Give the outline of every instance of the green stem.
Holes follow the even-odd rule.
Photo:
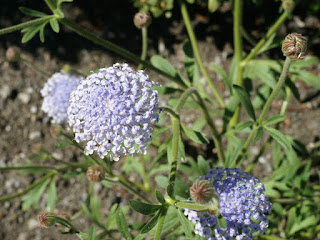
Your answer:
[[[266,102],[259,118],[257,122],[258,125],[261,125],[263,120],[269,109],[273,100],[278,93],[282,86],[285,81],[286,77],[287,77],[291,62],[291,59],[287,57],[284,64],[282,72],[278,81],[270,96],[268,97],[267,102]]]
[[[214,141],[215,147],[217,150],[218,158],[222,166],[223,166],[225,161],[225,157],[222,144],[222,140],[220,135],[217,130],[211,118],[207,108],[202,99],[198,91],[194,91],[194,93],[202,110],[203,113],[208,124]]]
[[[33,25],[42,23],[56,17],[53,15],[50,15],[42,17],[32,20],[28,21],[27,22],[16,25],[9,27],[1,29],[0,30],[0,35],[1,35],[13,32]]]
[[[159,69],[147,62],[142,60],[138,57],[132,53],[106,40],[102,39],[87,31],[82,28],[71,21],[65,18],[60,18],[62,19],[58,19],[61,23],[65,25],[80,35],[97,44],[123,57],[136,63],[142,64],[144,66],[170,79],[179,85],[183,88],[186,88],[186,85],[173,76]]]
[[[33,183],[27,187],[22,191],[20,192],[6,197],[0,198],[0,203],[11,200],[12,199],[22,196],[26,194],[44,182],[48,179],[52,177],[58,173],[58,171],[56,170],[54,170],[52,171]]]
[[[282,71],[282,72],[276,85],[264,106],[264,107],[256,124],[247,139],[243,147],[241,152],[236,160],[232,165],[231,167],[234,167],[241,163],[242,158],[247,150],[259,126],[261,126],[265,116],[267,113],[270,107],[272,102],[284,83],[288,73],[291,62],[291,59],[287,57],[284,64]]]
[[[234,7],[233,15],[234,15],[233,27],[234,43],[234,48],[236,61],[237,71],[237,85],[242,86],[243,86],[243,74],[244,66],[241,65],[242,57],[242,40],[241,36],[242,18],[242,4],[241,0],[235,0]],[[240,105],[238,105],[232,118],[230,121],[230,127],[234,126],[238,123],[240,114]]]
[[[144,61],[146,60],[147,52],[147,45],[148,47],[147,40],[148,40],[147,35],[147,27],[143,27],[141,28],[142,36],[142,50],[140,59]],[[138,70],[142,69],[142,64],[140,63],[137,68]]]
[[[254,159],[248,166],[245,171],[249,173],[253,170],[253,168],[260,158],[268,148],[270,145],[273,139],[273,138],[269,136],[268,140],[267,140]],[[289,87],[287,86],[285,87],[286,97],[284,101],[283,101],[280,113],[280,115],[284,115],[288,107],[288,105],[291,95],[291,91]],[[275,128],[278,129],[279,127],[279,123],[277,123]]]
[[[163,206],[161,210],[161,214],[158,222],[156,231],[154,239],[156,240],[160,240],[162,228],[163,228],[164,221],[168,208],[167,206]]]
[[[28,60],[22,57],[20,57],[20,61],[27,65],[27,66],[33,70],[37,73],[41,75],[46,78],[50,78],[50,75],[47,73],[43,71],[31,62]]]
[[[140,159],[142,167],[142,171],[143,187],[148,191],[150,191],[151,190],[148,177],[146,173],[146,167],[144,155],[143,157],[142,155]]]
[[[169,176],[169,182],[167,188],[167,192],[169,196],[173,199],[175,199],[174,189],[175,183],[176,174],[178,162],[178,156],[179,144],[180,128],[180,124],[179,119],[176,118],[172,116],[171,118],[172,124],[173,137],[172,138],[172,149],[171,166]]]
[[[255,40],[254,41],[253,36],[252,38],[246,30],[245,30],[243,26],[240,26],[240,31],[242,36],[253,46],[255,46],[257,44]]]
[[[56,216],[55,218],[57,223],[58,223],[68,228],[70,228],[73,232],[74,233],[80,233],[80,231],[75,227],[67,220],[63,218],[59,217]]]
[[[267,34],[263,37],[251,51],[249,55],[242,61],[241,65],[245,66],[250,60],[254,58],[259,51],[268,40],[277,30],[286,19],[288,17],[288,13],[285,11],[277,20],[272,27],[268,30]]]
[[[186,5],[183,0],[179,0],[180,8],[185,25],[189,36],[192,47],[196,60],[201,71],[212,91],[219,103],[221,107],[225,107],[225,104],[223,99],[217,90],[210,77],[203,63],[202,57],[201,57],[194,32],[192,28],[190,18],[187,10]]]

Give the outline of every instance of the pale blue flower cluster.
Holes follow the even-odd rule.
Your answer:
[[[184,211],[189,220],[195,223],[195,233],[210,240],[250,240],[257,236],[266,232],[268,225],[268,220],[264,213],[270,213],[272,206],[264,192],[265,191],[264,186],[257,178],[236,168],[216,168],[210,170],[208,174],[199,178],[198,180],[206,180],[210,181],[219,197],[219,211],[226,224],[218,224],[222,222],[216,215],[210,215],[209,213],[199,212],[187,209]]]
[[[40,91],[43,98],[43,103],[41,109],[48,114],[49,117],[51,117],[51,122],[55,124],[59,124],[63,123],[67,121],[67,110],[69,106],[69,100],[71,92],[76,89],[80,82],[84,78],[76,76],[62,73],[54,73],[48,80],[45,84],[41,91]]]
[[[157,84],[149,80],[148,74],[141,70],[137,72],[132,69],[128,64],[114,64],[113,67],[105,68],[100,69],[97,73],[93,73],[80,83],[76,91],[71,94],[70,103],[68,110],[68,119],[69,125],[75,133],[75,140],[78,142],[86,141],[85,154],[91,154],[95,152],[102,158],[109,154],[112,159],[117,161],[121,155],[130,155],[140,152],[145,154],[146,147],[146,143],[151,140],[152,129],[153,125],[157,123],[160,110],[158,106],[158,102],[157,91],[150,89]]]

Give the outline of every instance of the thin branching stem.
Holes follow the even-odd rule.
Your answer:
[[[210,78],[210,77],[206,68],[204,65],[197,43],[197,41],[194,32],[192,28],[190,19],[185,2],[181,0],[179,0],[180,8],[185,25],[188,33],[193,51],[198,65],[203,75],[211,89],[215,97],[218,101],[221,107],[225,107],[225,103],[223,99],[215,86]]]
[[[60,18],[59,21],[80,35],[95,43],[125,58],[134,62],[134,63],[141,64],[145,67],[162,75],[175,82],[183,88],[186,88],[186,85],[182,82],[178,80],[178,79],[156,67],[147,62],[142,60],[137,56],[125,49],[121,47],[106,40],[102,39],[87,31],[81,27],[69,20],[65,18]]]

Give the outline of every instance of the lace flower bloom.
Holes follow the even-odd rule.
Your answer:
[[[63,123],[67,121],[67,110],[69,106],[69,100],[71,92],[76,89],[80,82],[82,78],[77,76],[67,74],[59,73],[54,73],[48,80],[45,84],[41,91],[41,94],[43,98],[43,103],[41,109],[48,114],[48,116],[52,118],[51,121],[54,124],[59,124]]]
[[[157,91],[150,89],[156,84],[148,79],[148,75],[143,71],[134,71],[131,67],[126,64],[117,64],[112,67],[100,69],[98,73],[93,73],[80,83],[76,91],[71,94],[70,103],[68,110],[68,121],[75,134],[75,140],[78,142],[87,141],[85,149],[85,154],[91,154],[95,151],[102,158],[110,153],[111,158],[116,161],[119,160],[120,155],[129,155],[140,152],[145,155],[146,143],[151,140],[152,126],[157,123],[160,110],[158,106],[158,102]]]
[[[272,206],[264,192],[265,191],[264,186],[257,178],[236,168],[222,169],[224,168],[216,168],[210,170],[208,174],[199,178],[198,180],[206,180],[212,183],[215,190],[219,197],[219,211],[221,215],[219,218],[223,217],[225,221],[225,224],[221,224],[221,218],[218,224],[218,217],[205,212],[197,212],[192,210],[186,209],[184,214],[195,224],[195,233],[210,240],[250,240],[257,236],[266,232],[268,225],[268,220],[264,213],[270,213]]]

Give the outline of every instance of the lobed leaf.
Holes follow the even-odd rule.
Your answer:
[[[154,213],[160,209],[162,205],[155,205],[149,204],[134,200],[132,200],[131,202],[130,200],[130,205],[135,211],[140,213],[144,215],[150,215]]]
[[[116,212],[116,221],[118,229],[122,236],[127,240],[131,240],[132,238],[128,230],[128,229],[125,217],[121,209],[122,208],[118,208]]]
[[[243,105],[251,119],[254,119],[252,120],[256,121],[255,112],[249,96],[249,95],[244,89],[237,85],[233,85],[234,91],[235,91],[235,95],[239,98],[240,101]]]

